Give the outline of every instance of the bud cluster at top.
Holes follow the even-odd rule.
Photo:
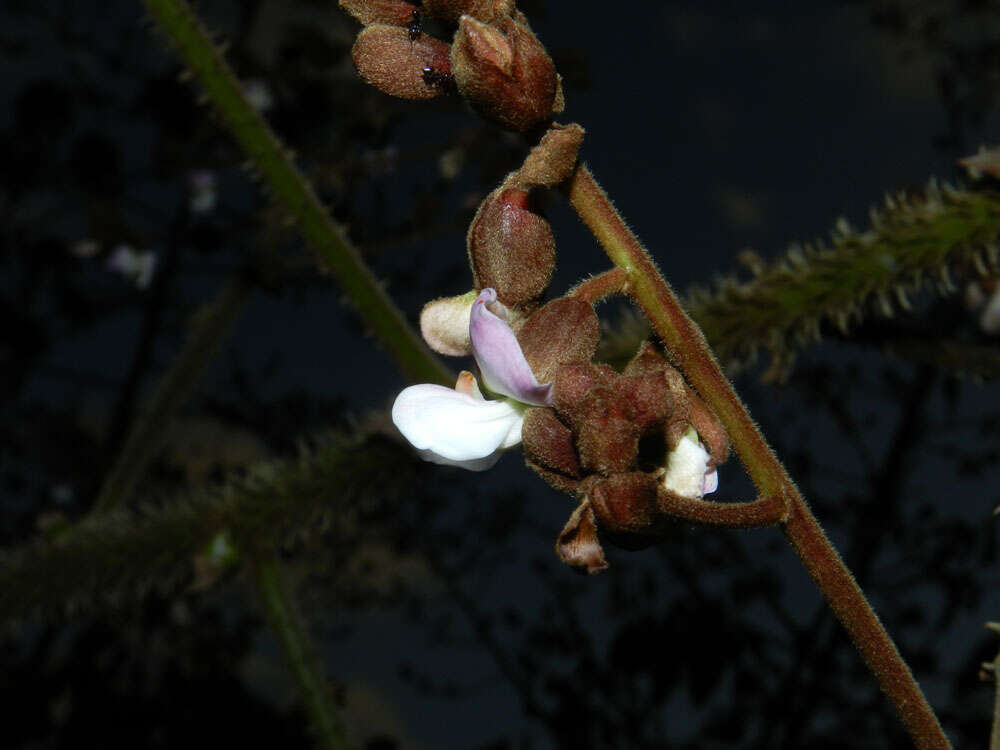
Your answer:
[[[383,92],[403,99],[429,99],[456,90],[482,117],[513,131],[526,132],[542,125],[563,109],[562,89],[553,62],[511,0],[425,0],[420,5],[403,0],[340,0],[340,5],[364,25],[352,49],[352,58],[363,79]],[[454,29],[451,44],[424,33],[424,20],[431,18],[447,30]]]

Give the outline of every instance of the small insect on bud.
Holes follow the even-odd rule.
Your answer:
[[[452,48],[452,71],[459,91],[480,115],[508,129],[525,133],[552,115],[558,82],[554,64],[519,13],[514,16],[503,16],[493,24],[483,23],[468,15],[461,16]]]
[[[340,0],[339,5],[362,24],[366,26],[377,24],[386,24],[396,26],[408,27],[413,23],[415,16],[419,17],[419,9],[418,4],[401,0]]]
[[[527,191],[498,188],[484,200],[470,226],[467,238],[468,253],[477,289],[494,287],[501,302],[509,306],[520,305],[539,297],[548,286],[555,264],[555,243],[548,221],[533,210],[531,197]]]
[[[407,28],[382,24],[376,24],[367,27],[359,34],[352,50],[352,58],[363,80],[386,94],[405,99],[431,99],[447,91],[451,68],[448,44],[423,34],[414,39]]]

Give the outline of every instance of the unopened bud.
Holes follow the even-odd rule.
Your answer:
[[[549,302],[531,315],[518,332],[518,337],[523,353],[540,382],[551,382],[560,366],[572,362],[589,362],[595,353],[600,339],[600,323],[591,305],[576,297],[563,297]]]
[[[446,23],[455,24],[463,14],[467,14],[485,23],[491,23],[496,20],[511,13],[514,8],[514,0],[424,0],[423,5],[426,13]]]
[[[386,24],[395,26],[410,27],[419,19],[419,8],[416,4],[402,0],[340,0],[339,5],[363,25]]]
[[[383,24],[367,26],[358,36],[352,50],[352,58],[363,80],[386,94],[405,99],[431,99],[444,92],[450,79],[451,67],[448,44],[423,34],[413,40],[407,28]]]
[[[468,252],[476,287],[480,289],[491,287],[497,290],[498,299],[507,306],[520,305],[540,297],[548,285],[555,265],[555,243],[548,221],[532,210],[530,194],[525,191],[498,188],[484,200],[470,226],[467,238]]]
[[[472,353],[469,329],[471,307],[478,293],[474,290],[466,294],[434,300],[426,304],[421,313],[420,320],[421,334],[429,346],[436,352],[450,356],[464,356]]]
[[[550,408],[529,408],[525,414],[522,426],[522,439],[527,460],[544,468],[572,478],[581,478],[581,469],[574,445],[572,431],[559,420]]]
[[[730,445],[728,435],[724,427],[715,415],[701,399],[693,393],[689,392],[688,401],[690,411],[689,416],[690,424],[695,430],[710,455],[709,466],[721,465],[727,459]]]
[[[640,472],[630,472],[611,476],[596,483],[587,495],[601,530],[614,534],[638,534],[651,532],[659,520],[660,515],[657,500],[657,481],[653,476]]]
[[[531,150],[517,176],[519,184],[525,188],[540,187],[555,187],[568,179],[576,165],[578,153],[585,131],[580,125],[573,124],[565,126],[553,124],[535,147]]]
[[[628,406],[619,395],[609,388],[600,387],[591,390],[583,405],[583,418],[575,422],[573,426],[577,439],[576,443],[582,467],[587,471],[601,474],[606,476],[627,471],[632,468],[637,457],[640,431],[630,417]]]
[[[553,63],[544,48],[527,26],[520,13],[502,17],[492,24],[483,23],[468,15],[461,16],[452,48],[452,68],[458,90],[480,115],[509,129],[524,132],[540,124],[552,114],[557,88],[557,77]]]

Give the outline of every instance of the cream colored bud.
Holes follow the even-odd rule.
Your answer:
[[[466,294],[438,299],[427,303],[421,312],[420,321],[421,332],[428,345],[436,352],[450,356],[464,356],[472,353],[469,329],[471,307],[478,293],[474,290]]]

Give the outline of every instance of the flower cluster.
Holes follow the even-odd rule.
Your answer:
[[[559,556],[578,569],[593,573],[607,566],[596,532],[620,546],[635,548],[662,537],[669,503],[697,501],[718,487],[717,465],[727,458],[728,438],[715,417],[653,346],[647,343],[622,373],[592,361],[600,339],[600,325],[590,299],[573,293],[542,304],[555,266],[555,243],[550,225],[535,205],[537,191],[560,186],[574,173],[583,129],[549,122],[563,104],[553,63],[510,0],[424,0],[419,6],[404,0],[340,0],[364,26],[355,43],[352,57],[363,79],[386,93],[407,99],[428,99],[455,88],[480,115],[514,131],[525,132],[549,125],[523,165],[483,200],[467,232],[467,248],[474,286],[471,292],[430,302],[421,313],[421,331],[429,346],[443,355],[475,357],[482,380],[463,370],[454,388],[421,384],[404,389],[393,404],[392,419],[405,438],[429,461],[481,472],[493,466],[503,452],[523,441],[527,464],[552,486],[577,498],[578,505],[556,543]],[[451,45],[422,33],[425,18],[455,31]]]
[[[430,99],[456,89],[480,115],[510,130],[525,132],[542,124],[563,108],[560,82],[552,60],[532,32],[524,15],[515,9],[512,0],[425,0],[420,4],[401,0],[341,0],[340,5],[364,25],[351,53],[362,79],[387,94],[406,99]],[[448,31],[454,29],[451,45],[423,32],[424,19],[432,20]]]

